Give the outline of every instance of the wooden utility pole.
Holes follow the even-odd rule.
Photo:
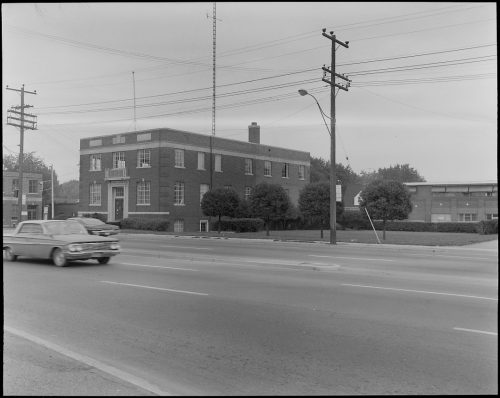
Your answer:
[[[333,31],[328,35],[325,28],[321,34],[331,40],[331,70],[323,66],[324,75],[322,80],[331,86],[331,135],[330,158],[330,239],[330,244],[336,244],[336,164],[335,153],[336,149],[335,140],[335,119],[336,115],[335,104],[335,87],[347,91],[349,86],[350,81],[346,76],[335,73],[336,58],[335,60],[336,44],[342,45],[343,47],[348,48],[348,40],[344,43],[336,39]],[[347,85],[343,86],[335,83],[335,77],[338,77],[347,81]],[[326,79],[326,73],[330,73],[331,77],[331,80]]]
[[[21,105],[11,107],[8,111],[7,120],[7,124],[20,128],[20,142],[19,167],[18,214],[18,223],[22,221],[23,207],[23,182],[24,140],[24,129],[36,130],[37,116],[32,114],[25,113],[25,108],[33,107],[30,105],[25,105],[24,98],[25,93],[36,95],[36,91],[32,92],[24,90],[24,83],[20,89],[13,89],[6,86],[7,90],[16,91],[21,93]]]

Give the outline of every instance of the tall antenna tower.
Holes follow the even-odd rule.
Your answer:
[[[215,136],[215,124],[216,102],[216,20],[217,22],[216,15],[216,1],[213,4],[213,18],[212,16],[213,22],[213,85],[212,118],[212,135]]]

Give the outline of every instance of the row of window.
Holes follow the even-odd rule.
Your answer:
[[[137,168],[147,168],[151,167],[151,153],[150,149],[141,149],[137,151]],[[112,152],[113,168],[116,169],[120,169],[125,168],[125,152]],[[90,157],[90,171],[102,171],[101,160],[101,154],[92,154]],[[175,149],[174,162],[174,166],[178,168],[185,168],[184,155],[184,150],[180,149]],[[214,170],[217,172],[222,172],[222,155],[218,154],[214,154]],[[198,159],[197,170],[206,170],[205,165],[205,158],[206,154],[203,152],[198,152]],[[249,175],[253,175],[253,159],[247,158],[245,160],[245,174]],[[264,161],[264,176],[272,177],[272,161]],[[289,163],[283,163],[281,173],[282,178],[289,178],[289,173],[290,167]],[[299,165],[298,170],[298,177],[301,181],[305,179],[305,165]]]
[[[456,196],[465,197],[496,197],[498,196],[498,192],[433,192],[431,197],[458,197]]]
[[[151,181],[142,181],[137,183],[136,191],[137,195],[137,205],[151,205]],[[89,204],[95,206],[101,206],[101,197],[102,183],[91,183],[89,190]],[[174,187],[174,205],[180,206],[185,205],[185,183],[182,181],[176,181]],[[200,203],[205,193],[209,191],[209,184],[200,184]],[[245,187],[244,198],[248,200],[252,192],[252,187]],[[225,186],[226,190],[232,187],[230,186]]]

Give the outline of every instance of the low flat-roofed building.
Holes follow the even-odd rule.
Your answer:
[[[479,181],[477,182],[410,182],[404,184],[410,192],[413,208],[407,220],[411,221],[434,222],[475,222],[494,219],[498,219],[498,183],[494,181]]]

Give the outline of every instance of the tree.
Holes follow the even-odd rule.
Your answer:
[[[321,158],[317,158],[311,157],[310,180],[311,183],[320,182],[324,182],[329,183],[330,179],[330,161],[327,161]],[[336,169],[335,171],[337,182],[342,188],[342,192],[344,193],[348,185],[359,183],[361,180],[359,175],[355,173],[349,165],[345,166],[340,163],[336,163]]]
[[[263,219],[266,225],[266,235],[269,236],[269,225],[271,220],[284,219],[286,217],[291,205],[290,199],[282,186],[277,184],[261,183],[256,185],[250,197],[250,206],[253,216]]]
[[[239,198],[236,192],[232,189],[221,188],[217,188],[209,191],[204,194],[201,203],[201,208],[204,214],[208,216],[218,216],[218,232],[221,233],[221,217],[223,216],[234,217],[236,210],[239,205]]]
[[[328,225],[330,216],[330,184],[325,182],[317,182],[315,183],[311,183],[307,185],[300,191],[298,203],[299,204],[299,208],[304,217],[311,219],[311,221],[319,221],[322,239],[324,235],[323,230]]]
[[[71,180],[60,184],[58,191],[58,197],[67,201],[71,201],[78,200],[79,198],[79,181],[77,180]]]
[[[369,184],[361,193],[360,198],[360,207],[368,210],[371,218],[382,220],[383,224],[383,238],[385,241],[386,235],[386,224],[387,220],[400,220],[407,219],[412,209],[412,204],[410,198],[410,194],[406,187],[401,183],[393,180],[375,180]]]
[[[43,203],[50,203],[52,199],[51,196],[51,183],[50,183],[52,176],[51,168],[45,164],[43,159],[35,155],[35,152],[23,153],[23,173],[37,173],[42,174],[42,180],[44,181],[42,195]],[[3,170],[19,172],[19,168],[18,155],[12,154],[7,155],[3,155]],[[57,196],[59,184],[56,172],[54,170],[54,195]]]
[[[367,184],[378,179],[387,180],[392,180],[397,181],[401,183],[410,182],[424,182],[425,178],[420,175],[418,171],[406,164],[401,165],[397,164],[397,165],[384,168],[380,168],[376,171],[368,172],[363,170],[360,174],[361,174],[360,178],[363,184]]]

